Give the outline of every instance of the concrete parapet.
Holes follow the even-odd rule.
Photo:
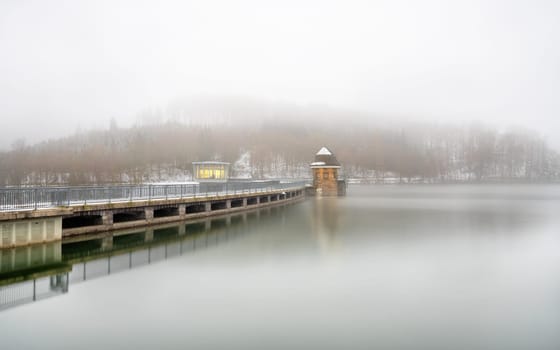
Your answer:
[[[0,248],[7,248],[31,244],[49,242],[59,240],[62,238],[62,217],[49,217],[47,218],[39,218],[4,222],[0,223]]]

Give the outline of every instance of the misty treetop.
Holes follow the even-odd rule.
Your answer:
[[[69,137],[30,145],[20,142],[15,143],[10,151],[0,153],[0,185],[76,185],[122,183],[140,183],[171,180],[176,181],[191,180],[192,161],[219,160],[233,163],[232,176],[260,178],[271,177],[310,177],[309,164],[320,147],[327,146],[335,152],[347,177],[381,181],[387,177],[408,183],[411,179],[432,182],[515,180],[532,181],[554,181],[560,179],[560,155],[555,151],[550,149],[542,138],[529,131],[500,132],[484,125],[461,126],[422,124],[393,127],[336,123],[299,122],[268,119],[251,127],[245,125],[198,125],[181,122],[154,123],[128,128],[119,128],[114,125],[110,129],[76,133]]]

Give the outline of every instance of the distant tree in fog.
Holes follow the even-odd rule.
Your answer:
[[[518,130],[501,133],[484,125],[474,125],[467,127],[419,124],[391,128],[378,126],[335,123],[319,124],[302,120],[297,122],[278,119],[265,119],[249,124],[208,125],[179,122],[150,123],[129,128],[119,128],[113,119],[108,130],[81,132],[65,138],[29,145],[22,140],[15,143],[10,151],[0,153],[0,185],[105,184],[127,182],[133,183],[169,179],[190,179],[191,161],[216,160],[234,162],[248,151],[253,177],[276,176],[288,177],[304,175],[316,151],[323,145],[332,149],[343,164],[347,176],[368,178],[380,181],[390,177],[406,183],[416,179],[433,182],[458,181],[515,180],[538,181],[558,180],[560,176],[560,158],[558,153],[548,148],[544,140],[530,131]]]

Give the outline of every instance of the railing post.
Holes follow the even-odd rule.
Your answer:
[[[164,185],[164,189],[165,197],[166,201],[168,198],[168,185]]]
[[[37,188],[34,188],[34,210],[37,210],[38,206],[38,202],[37,197],[38,192]]]
[[[148,186],[148,201],[151,201],[151,191],[152,193],[151,189],[152,185],[150,183]]]

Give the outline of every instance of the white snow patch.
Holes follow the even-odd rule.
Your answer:
[[[251,165],[251,156],[250,152],[243,152],[237,162],[236,160],[232,166],[233,174],[234,178],[252,179],[253,169]]]

